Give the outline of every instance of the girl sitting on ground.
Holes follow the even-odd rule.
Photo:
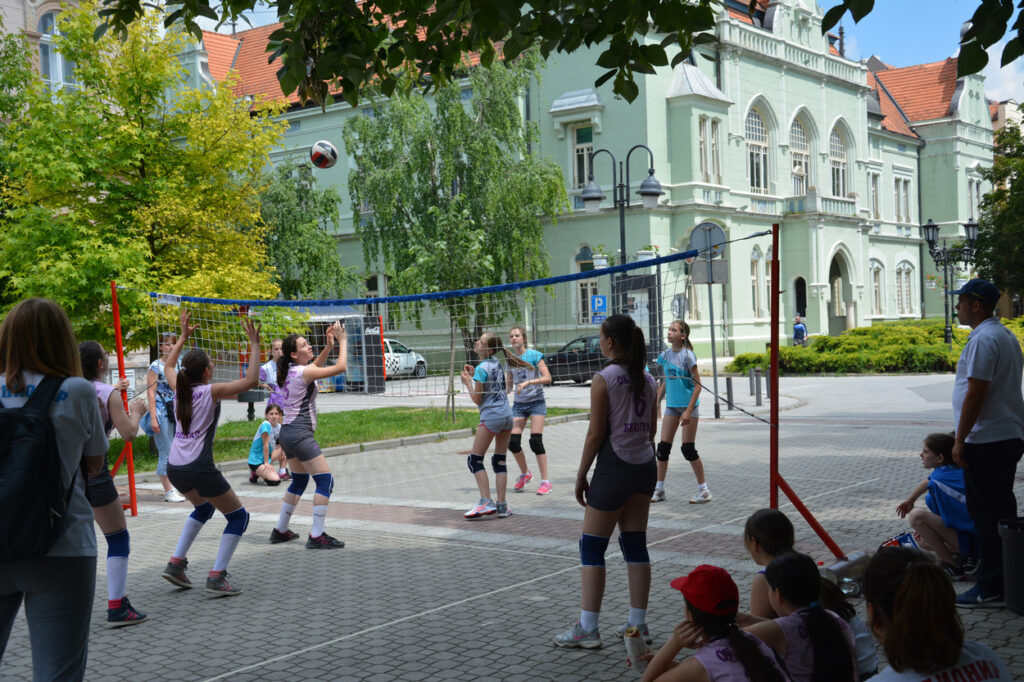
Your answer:
[[[777,557],[794,551],[794,527],[784,513],[776,509],[765,508],[757,511],[747,519],[744,529],[744,543],[747,550],[757,565],[764,567]],[[751,586],[750,601],[750,615],[760,619],[771,619],[777,616],[769,600],[769,589],[763,567],[755,576]]]
[[[280,474],[285,471],[284,467],[285,459],[282,448],[277,445],[283,414],[282,408],[274,403],[268,403],[265,412],[265,419],[260,426],[254,438],[250,451],[248,461],[250,472],[249,483],[258,484],[262,480],[269,486],[278,486],[283,478]]]

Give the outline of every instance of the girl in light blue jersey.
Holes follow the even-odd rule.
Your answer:
[[[513,426],[509,447],[521,472],[514,485],[515,492],[522,492],[534,476],[529,470],[521,444],[521,437],[529,417],[531,433],[528,445],[535,454],[541,479],[537,495],[547,495],[552,489],[548,476],[546,451],[543,444],[542,434],[547,411],[543,386],[551,384],[551,376],[541,352],[526,348],[526,332],[524,327],[516,325],[511,328],[509,336],[512,351],[520,359],[530,364],[530,368],[512,368],[514,390],[513,415]]]
[[[465,365],[460,376],[471,398],[480,410],[480,423],[477,429],[471,453],[467,461],[470,470],[476,480],[481,496],[480,502],[464,514],[465,519],[474,519],[495,514],[503,518],[512,515],[505,500],[507,483],[506,453],[513,424],[512,412],[506,395],[512,388],[512,378],[507,366],[524,369],[533,368],[530,364],[508,353],[497,334],[484,333],[476,343],[474,349],[481,361],[475,369],[470,365]],[[496,444],[491,462],[495,478],[497,505],[491,497],[488,477],[483,462],[484,456],[492,441]],[[496,356],[500,353],[504,357],[505,363],[500,362]]]

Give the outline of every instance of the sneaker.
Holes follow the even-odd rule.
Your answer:
[[[206,581],[205,589],[209,592],[215,593],[219,596],[233,596],[243,593],[242,588],[236,587],[228,582],[229,575],[225,569],[221,571],[211,571],[209,576]]]
[[[345,543],[332,537],[325,532],[316,538],[310,535],[307,540],[306,547],[313,549],[322,549],[343,548]]]
[[[121,601],[121,607],[114,609],[107,608],[107,618],[108,626],[113,628],[127,626],[137,624],[143,622],[148,618],[147,614],[140,612],[133,608],[126,595]]]
[[[547,481],[542,481],[537,491],[537,495],[546,495],[550,493],[552,489],[552,485]]]
[[[977,571],[979,564],[979,559],[974,556],[961,555],[958,561],[958,565],[963,569],[965,577],[972,578],[976,576]]]
[[[254,473],[256,472],[251,472],[249,479],[249,483],[252,484],[257,484],[257,486],[260,482],[260,478]]]
[[[653,494],[651,500],[652,503],[660,502],[666,500],[666,495],[665,491],[662,487],[661,489],[656,489]]]
[[[1002,608],[1005,604],[1004,595],[986,594],[981,585],[978,584],[958,596],[956,600],[956,605],[965,608]]]
[[[505,518],[511,516],[512,514],[511,510],[508,507],[507,503],[503,502],[499,502],[496,506],[497,512],[497,516],[500,518]]]
[[[597,627],[592,631],[585,631],[578,620],[569,630],[553,638],[553,642],[555,646],[567,648],[599,648],[603,645]]]
[[[689,500],[690,504],[701,504],[706,503],[712,500],[712,495],[709,490],[710,489],[705,488],[699,490],[694,497]]]
[[[492,500],[485,498],[481,498],[478,504],[464,514],[464,518],[469,519],[473,519],[494,514],[498,511]]]
[[[299,537],[298,534],[287,528],[283,533],[274,528],[270,536],[270,544],[277,544],[289,541]]]
[[[530,482],[533,478],[532,473],[526,472],[528,473],[521,474],[517,479],[513,487],[515,492],[523,492],[526,484]]]
[[[282,474],[278,474],[281,481],[285,481],[292,480],[292,477],[290,473],[286,471]]]
[[[177,491],[177,490],[173,488],[165,493],[164,498],[164,502],[174,503],[178,503],[183,502],[187,499]]]
[[[190,588],[193,586],[186,574],[188,563],[187,559],[182,559],[180,563],[168,562],[167,566],[162,574],[162,577],[178,587],[185,588]]]
[[[643,638],[646,644],[651,645],[653,640],[649,633],[648,627],[646,624],[642,624],[637,626],[640,630]],[[623,638],[627,629],[631,627],[628,622],[616,628],[615,632],[615,636],[619,638]]]
[[[967,581],[974,577],[967,572],[961,562],[957,562],[957,564],[953,564],[943,563],[942,566],[948,577],[953,581]]]

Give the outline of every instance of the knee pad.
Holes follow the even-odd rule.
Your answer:
[[[531,434],[529,441],[530,448],[535,455],[541,455],[546,453],[543,443],[543,439],[542,434]]]
[[[618,540],[624,560],[628,563],[650,563],[646,542],[647,536],[646,532],[638,531],[631,532],[620,532]]]
[[[298,473],[292,472],[292,480],[286,492],[299,496],[303,494],[308,484],[309,478],[309,474],[303,473]]]
[[[129,556],[130,548],[130,538],[126,528],[121,530],[104,536],[107,543],[108,548],[107,557],[125,557]]]
[[[492,469],[495,474],[507,473],[506,462],[506,453],[497,454],[499,453],[494,453],[491,459]]]
[[[588,566],[605,567],[605,552],[609,543],[609,538],[585,534],[582,534],[579,542],[581,565]]]
[[[320,474],[313,474],[313,478],[315,483],[315,490],[316,494],[329,498],[333,490],[333,476],[329,473],[322,473]]]
[[[686,460],[692,462],[698,460],[699,456],[694,443],[683,443],[681,446],[681,452]]]
[[[513,453],[517,453],[522,452],[522,447],[521,443],[522,439],[522,433],[514,433],[510,435],[509,446],[509,451]]]
[[[671,444],[670,442],[660,441],[657,447],[656,454],[656,460],[667,462],[670,456]]]
[[[203,505],[196,506],[190,516],[197,521],[201,523],[205,523],[213,516],[215,509],[211,503],[208,501],[201,504]]]
[[[241,536],[248,526],[250,516],[244,506],[236,510],[224,515],[228,523],[223,533]]]
[[[470,454],[467,458],[467,465],[471,473],[475,475],[477,472],[484,471],[483,456],[481,455]]]
[[[109,471],[105,471],[97,476],[88,480],[85,489],[85,493],[88,500],[93,508],[103,507],[119,498],[118,492]]]

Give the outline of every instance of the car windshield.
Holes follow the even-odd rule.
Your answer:
[[[410,352],[408,348],[401,344],[395,341],[390,341],[393,352],[400,353],[406,353]]]

